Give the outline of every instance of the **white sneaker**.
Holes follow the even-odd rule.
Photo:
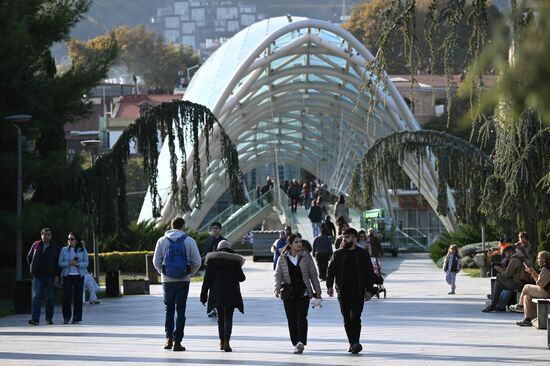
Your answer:
[[[509,305],[509,310],[515,312],[520,313],[524,313],[524,311],[523,306],[519,305],[511,305],[510,307]]]
[[[298,347],[297,349],[297,345],[293,347],[292,353],[294,354],[298,354],[299,352]]]
[[[304,350],[304,346],[302,342],[298,342],[296,346],[297,352],[295,353],[299,354],[302,354]]]

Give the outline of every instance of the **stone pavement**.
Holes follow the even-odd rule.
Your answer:
[[[292,355],[282,303],[272,296],[272,263],[245,263],[246,282],[242,285],[246,314],[235,313],[232,343],[233,353],[225,353],[218,350],[216,321],[206,317],[204,307],[197,301],[201,283],[192,283],[187,310],[187,323],[184,341],[187,351],[178,353],[163,349],[163,307],[161,286],[152,286],[151,296],[127,296],[115,299],[104,299],[100,305],[85,305],[83,321],[81,325],[61,325],[61,308],[56,308],[53,325],[30,326],[26,323],[30,316],[20,315],[0,318],[0,365],[7,365],[160,365],[165,364],[210,365],[228,364],[237,365],[362,365],[366,364],[403,365],[430,365],[515,364],[520,365],[549,364],[550,351],[546,347],[546,331],[517,327],[514,322],[521,319],[520,313],[481,314],[490,280],[458,275],[456,296],[448,295],[441,270],[437,269],[425,254],[405,254],[396,258],[384,257],[383,266],[386,273],[387,299],[374,299],[367,304],[363,316],[362,342],[365,350],[357,356],[346,353],[348,347],[336,299],[326,298],[322,309],[310,309],[308,345],[303,355]]]

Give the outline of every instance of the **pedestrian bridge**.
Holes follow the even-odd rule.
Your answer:
[[[409,108],[392,83],[386,76],[371,94],[364,86],[378,80],[365,66],[374,60],[371,53],[348,32],[339,26],[325,21],[288,16],[268,19],[256,23],[241,31],[221,46],[200,68],[192,79],[183,99],[207,106],[214,114],[238,149],[241,171],[247,173],[266,164],[277,166],[286,163],[307,171],[327,184],[330,191],[337,194],[347,193],[354,168],[376,139],[395,131],[420,129]],[[189,227],[197,227],[227,188],[218,146],[210,146],[212,158],[210,165],[203,168],[207,172],[202,197],[202,205],[185,214]],[[411,159],[403,164],[404,170],[417,185],[432,207],[437,205],[437,178],[433,165]],[[170,204],[170,177],[168,145],[164,144],[159,161],[158,185],[163,203],[162,220],[167,221],[179,212]],[[147,194],[140,215],[140,221],[152,218],[150,198]],[[381,189],[377,205],[388,208],[390,202],[385,189]],[[452,215],[440,218],[447,229],[452,229],[455,221]],[[190,168],[185,178],[190,187],[194,174]]]

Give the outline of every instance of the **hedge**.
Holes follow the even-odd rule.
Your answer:
[[[146,265],[145,255],[154,253],[151,251],[116,252],[104,253],[99,253],[100,261],[100,271],[106,271],[121,270],[122,272],[131,273],[145,273]],[[89,263],[93,263],[94,254],[93,253],[89,254]]]

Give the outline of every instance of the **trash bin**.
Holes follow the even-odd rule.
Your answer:
[[[106,288],[106,292],[105,296],[108,297],[118,297],[121,295],[120,284],[120,271],[116,270],[118,271],[107,271],[106,274],[105,282]]]
[[[150,285],[151,284],[157,284],[159,283],[158,278],[158,273],[156,269],[154,268],[153,263],[153,254],[147,254],[145,255],[146,265],[146,275],[149,280]]]
[[[16,280],[14,284],[14,306],[16,314],[31,314],[32,292],[32,280]]]

